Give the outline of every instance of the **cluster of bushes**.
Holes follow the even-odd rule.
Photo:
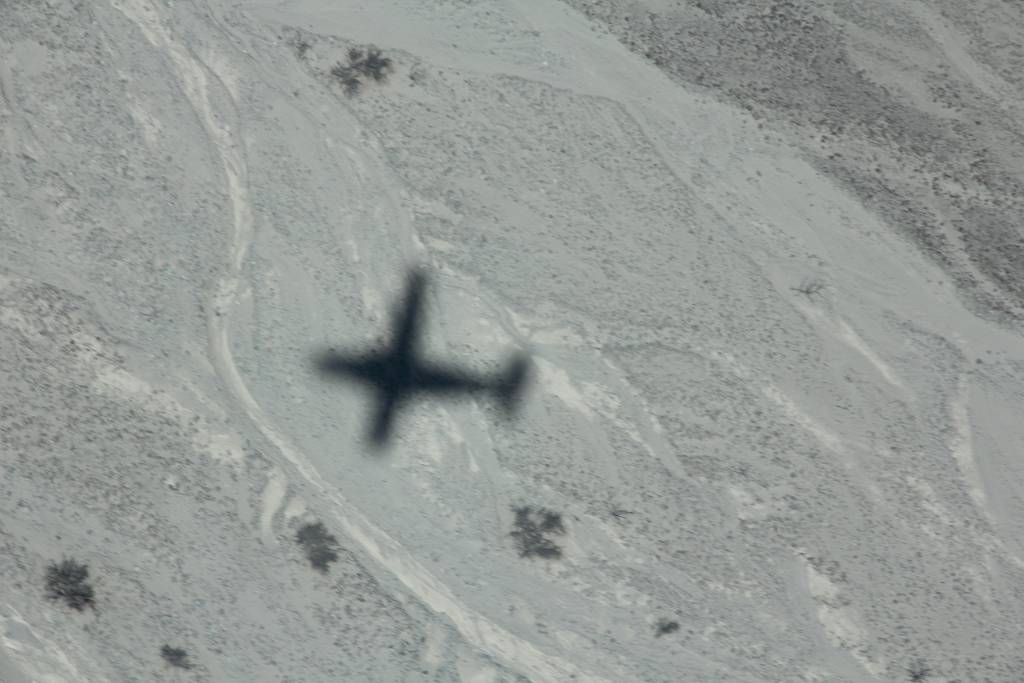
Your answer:
[[[541,508],[535,509],[528,506],[523,506],[514,509],[515,515],[515,528],[510,534],[515,540],[521,557],[539,557],[549,559],[556,559],[561,557],[562,553],[561,548],[549,537],[553,535],[564,535],[566,531],[560,514]]]
[[[556,559],[562,557],[562,550],[550,537],[566,535],[566,530],[561,514],[544,508],[522,507],[514,508],[515,516],[514,529],[509,533],[515,540],[520,556]],[[64,601],[70,608],[81,611],[88,607],[95,609],[95,591],[88,581],[89,573],[87,566],[72,559],[65,559],[58,563],[51,563],[46,570],[46,594],[49,599]],[[330,564],[338,560],[338,542],[336,537],[327,531],[321,521],[305,523],[297,530],[295,540],[303,549],[312,567],[323,573],[328,572]],[[183,669],[192,669],[187,651],[164,643],[159,654],[168,665]],[[676,621],[661,619],[656,626],[656,637],[677,631],[680,625]],[[922,665],[910,671],[913,681],[922,681],[928,674],[927,668]]]
[[[358,48],[351,48],[348,52],[348,64],[337,63],[330,71],[331,75],[338,79],[345,89],[346,94],[353,95],[359,91],[366,79],[371,79],[377,82],[383,82],[391,72],[393,67],[392,60],[383,56],[379,49],[371,47],[366,49]]]
[[[45,575],[45,593],[47,598],[54,601],[62,601],[69,607],[77,611],[84,611],[86,607],[96,610],[95,591],[89,580],[89,571],[88,566],[71,558],[66,558],[58,562],[53,562],[48,565]],[[161,655],[168,664],[180,668],[191,669],[187,651],[164,644],[161,650]]]

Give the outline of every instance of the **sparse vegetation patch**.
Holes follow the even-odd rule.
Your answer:
[[[931,674],[929,667],[922,660],[918,660],[913,662],[908,669],[908,674],[909,680],[915,683],[920,683],[927,680]]]
[[[166,644],[161,647],[161,657],[170,665],[179,668],[188,669],[192,666],[188,659],[188,654],[184,649],[178,648]]]
[[[71,559],[65,559],[58,563],[51,563],[48,567],[46,573],[46,594],[48,599],[55,600],[62,600],[70,607],[76,610],[81,611],[88,607],[95,609],[94,598],[94,589],[88,582],[88,567]]]
[[[542,508],[534,509],[529,506],[523,506],[515,509],[515,528],[511,533],[516,542],[521,557],[540,557],[548,559],[556,559],[561,557],[562,553],[561,548],[548,537],[554,535],[564,535],[566,531],[560,514]]]
[[[316,38],[311,34],[301,29],[292,27],[289,27],[284,29],[279,38],[294,50],[297,57],[301,60],[306,60],[309,52],[312,48]]]
[[[800,285],[792,288],[796,292],[810,298],[824,290],[827,284],[821,279],[812,277],[809,277],[802,280]]]
[[[353,95],[357,93],[368,78],[378,82],[384,82],[394,67],[391,59],[383,56],[379,49],[371,47],[365,49],[361,48],[351,48],[348,53],[348,64],[337,63],[331,70],[331,75],[338,79],[344,87],[346,94]]]
[[[339,558],[336,551],[338,544],[336,537],[329,533],[321,522],[304,524],[297,532],[296,540],[304,549],[308,559],[314,568],[324,573],[328,571],[330,563],[334,562]]]

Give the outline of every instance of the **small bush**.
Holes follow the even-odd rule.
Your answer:
[[[296,541],[303,547],[312,566],[323,573],[327,573],[330,563],[339,559],[336,550],[338,546],[336,537],[327,532],[322,522],[304,524],[297,532]]]
[[[679,623],[673,620],[665,619],[663,618],[658,621],[656,627],[656,635],[657,637],[678,631],[680,627]]]
[[[366,51],[356,48],[349,50],[349,56],[350,64],[365,76],[371,77],[376,81],[380,82],[386,79],[387,75],[392,71],[392,60],[382,56],[381,51],[375,48],[370,48]]]
[[[370,78],[377,82],[383,82],[391,72],[393,64],[391,58],[383,57],[380,50],[372,47],[365,50],[361,48],[351,48],[348,53],[348,64],[337,63],[329,72],[343,84],[347,95],[353,95],[359,91],[365,79]]]
[[[920,683],[927,680],[931,676],[931,671],[922,660],[916,660],[908,669],[908,676],[910,681],[914,683]]]
[[[803,295],[808,298],[812,298],[817,294],[823,291],[827,285],[823,280],[817,278],[809,277],[803,279],[798,287],[792,287],[793,291]]]
[[[188,660],[188,653],[183,649],[164,644],[161,649],[161,655],[164,660],[172,666],[184,669],[190,669],[192,665]]]
[[[556,559],[561,557],[563,551],[547,536],[554,535],[564,535],[566,531],[560,514],[544,509],[534,509],[528,506],[523,506],[515,509],[515,528],[510,534],[516,541],[520,557],[540,557],[548,559]]]
[[[331,75],[338,79],[344,87],[346,94],[353,95],[357,93],[361,85],[361,81],[357,73],[350,67],[338,63],[331,70]]]
[[[93,587],[87,583],[88,577],[88,568],[72,559],[65,559],[58,563],[51,563],[48,567],[46,573],[46,594],[48,599],[55,600],[62,600],[70,607],[76,610],[81,611],[88,607],[95,609]]]

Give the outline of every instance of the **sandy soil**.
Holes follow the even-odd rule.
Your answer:
[[[7,0],[0,35],[0,681],[420,681],[503,682],[1018,681],[1024,666],[1024,425],[1018,415],[1024,392],[1024,134],[1024,9],[1011,3],[644,2],[563,0],[228,3],[224,2]],[[310,354],[324,345],[361,347],[387,334],[388,312],[412,263],[432,269],[424,341],[430,354],[486,371],[517,348],[533,353],[535,374],[519,420],[506,423],[489,402],[422,402],[402,414],[389,450],[375,454],[362,438],[371,406],[360,391],[326,382],[310,370]],[[561,559],[520,558],[511,530],[520,505],[562,513]],[[46,598],[46,566],[67,556],[88,565],[97,605],[80,613]],[[393,62],[387,78],[347,89],[331,69],[372,44]],[[315,572],[294,539],[299,526],[321,520],[340,543],[329,573]],[[163,644],[187,649],[192,669],[174,668],[160,657]]]

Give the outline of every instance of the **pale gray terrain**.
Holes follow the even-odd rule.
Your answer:
[[[523,682],[1020,681],[1024,676],[1024,262],[1024,10],[1020,3],[601,2],[563,0],[227,3],[220,0],[4,0],[0,19],[0,681],[383,681]],[[361,347],[387,335],[390,309],[412,264],[430,268],[425,342],[431,355],[489,372],[516,349],[533,354],[533,380],[517,421],[503,421],[488,401],[422,402],[401,414],[388,451],[375,454],[362,438],[372,404],[358,391],[312,372],[309,355],[322,346]],[[561,558],[521,557],[511,532],[522,505],[559,511],[565,523]],[[87,564],[96,606],[78,612],[46,596],[46,568],[65,557]],[[394,62],[390,75],[349,92],[330,71],[353,48],[373,45]],[[325,574],[313,569],[295,539],[300,525],[319,520],[338,538],[338,557]],[[191,670],[160,658],[163,644],[187,649]]]

